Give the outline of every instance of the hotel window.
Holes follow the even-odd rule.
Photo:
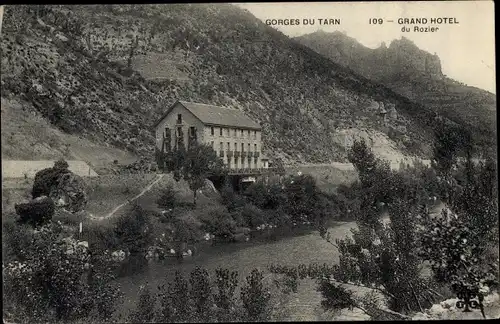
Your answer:
[[[214,136],[214,128],[212,125],[211,130],[211,135]]]
[[[254,152],[257,152],[257,144],[254,144]]]
[[[195,136],[196,131],[195,128],[196,127],[190,127],[190,134],[191,136]]]
[[[248,143],[248,152],[252,151],[251,150],[250,147],[250,143]]]
[[[227,142],[227,149],[229,152],[230,148],[230,142]]]
[[[165,128],[164,138],[165,137],[167,137],[168,138],[170,134],[170,129],[169,128]]]
[[[244,130],[241,130],[241,137],[245,136],[244,135]]]
[[[258,132],[254,131],[254,139],[258,138],[257,137],[257,133]]]
[[[177,130],[177,132],[179,137],[182,136],[182,127],[178,127]]]
[[[182,123],[182,114],[178,114],[177,117],[177,123]]]
[[[214,141],[211,141],[211,146],[213,150],[214,148]]]
[[[221,126],[220,131],[220,136],[224,135],[223,134],[223,129]]]
[[[234,150],[237,151],[237,144],[235,141],[234,146]]]
[[[250,130],[248,130],[248,138],[250,138]]]
[[[241,151],[244,152],[244,143],[241,143]]]
[[[220,142],[220,151],[224,150],[223,149],[223,142]]]

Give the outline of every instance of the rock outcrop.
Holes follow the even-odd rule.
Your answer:
[[[107,144],[144,156],[153,156],[155,142],[152,127],[168,106],[177,99],[219,105],[226,105],[243,110],[250,118],[263,123],[263,147],[273,159],[279,156],[289,161],[324,162],[345,158],[345,151],[328,138],[335,129],[353,126],[359,121],[364,127],[381,130],[382,126],[363,110],[369,100],[395,101],[405,118],[419,114],[408,130],[417,142],[426,143],[432,141],[419,112],[426,108],[415,106],[390,90],[359,76],[270,29],[260,20],[238,7],[227,4],[199,6],[157,6],[153,5],[125,6],[45,6],[42,14],[35,16],[20,6],[9,7],[5,17],[2,39],[2,93],[14,99],[22,100],[27,109],[35,109],[62,131],[88,138],[100,144]],[[129,60],[132,40],[137,41],[134,56]]]
[[[84,209],[87,203],[87,196],[84,183],[82,178],[71,172],[67,173],[61,174],[57,180],[57,185],[51,188],[50,197],[55,202],[56,206],[63,207],[70,211],[75,212],[80,211]]]

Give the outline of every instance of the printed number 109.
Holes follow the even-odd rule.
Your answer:
[[[383,19],[381,18],[370,18],[369,20],[369,24],[381,24],[383,23]]]

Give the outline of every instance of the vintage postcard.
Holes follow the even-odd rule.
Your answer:
[[[0,5],[3,299],[5,323],[119,323],[224,322],[491,319],[500,317],[497,149],[494,10],[493,1],[215,3],[92,5]]]

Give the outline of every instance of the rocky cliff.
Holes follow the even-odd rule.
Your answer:
[[[496,147],[496,96],[489,92],[462,84],[443,75],[441,68],[441,62],[438,56],[419,49],[412,41],[404,37],[393,41],[387,46],[383,44],[374,50],[362,45],[356,40],[341,32],[328,33],[324,32],[316,32],[294,38],[300,43],[305,45],[336,62],[368,78],[379,82],[413,101],[423,104],[438,114],[442,115],[472,131],[478,146],[492,148]]]
[[[391,136],[392,144],[400,151],[422,155],[428,154],[435,117],[433,112],[379,84],[373,82],[299,44],[264,24],[248,12],[228,4],[194,4],[186,5],[28,6],[8,7],[5,14],[1,45],[2,73],[2,96],[22,103],[23,109],[40,114],[63,132],[95,142],[130,151],[141,156],[153,156],[154,141],[152,125],[169,106],[178,99],[233,107],[244,111],[264,127],[264,148],[273,156],[283,157],[286,161],[313,162],[343,161],[346,157],[344,146],[334,140],[341,130],[356,127],[390,135],[390,129],[404,129],[404,133]],[[393,104],[397,113],[388,118],[372,106],[379,103]]]

